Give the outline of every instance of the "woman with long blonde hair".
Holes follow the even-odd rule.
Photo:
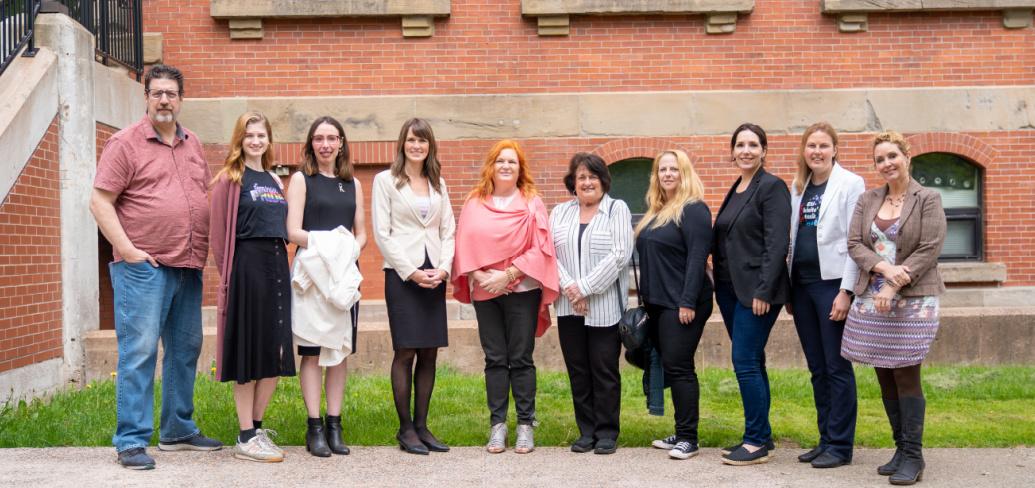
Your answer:
[[[515,453],[528,453],[534,449],[536,371],[532,356],[536,338],[546,332],[551,322],[547,308],[558,296],[559,281],[555,252],[545,206],[537,193],[527,160],[517,141],[503,140],[492,146],[482,167],[480,181],[470,193],[462,209],[457,226],[453,266],[451,277],[455,298],[462,303],[472,303],[476,313],[480,338],[485,356],[485,379],[490,417],[490,435],[486,448],[489,453],[500,453],[506,449],[508,431],[506,421],[510,393],[514,398],[518,421]]]
[[[648,210],[634,232],[640,268],[639,299],[646,306],[650,339],[660,354],[666,379],[670,381],[675,421],[675,435],[654,441],[654,447],[668,449],[671,458],[686,459],[698,455],[699,387],[694,362],[694,357],[706,322],[713,312],[712,284],[705,270],[712,239],[711,213],[703,198],[703,185],[686,153],[680,150],[666,150],[654,158],[647,197]]]
[[[239,117],[233,132],[229,153],[222,169],[215,178],[211,198],[210,243],[221,276],[217,306],[217,378],[222,381],[234,381],[234,395],[240,430],[234,456],[240,459],[262,462],[280,462],[284,455],[261,427],[265,410],[276,387],[278,376],[295,376],[294,358],[292,352],[290,275],[285,244],[288,237],[286,225],[287,204],[279,177],[270,172],[272,165],[271,149],[272,132],[269,120],[257,112],[248,112]]]

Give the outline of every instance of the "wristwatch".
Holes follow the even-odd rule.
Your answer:
[[[850,297],[854,297],[855,295],[853,291],[845,289],[842,289],[839,291],[843,292]]]

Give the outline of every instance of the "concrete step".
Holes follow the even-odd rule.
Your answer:
[[[925,364],[982,365],[1013,364],[1035,364],[1035,307],[963,307],[942,309],[940,330]],[[359,325],[358,350],[350,359],[350,370],[361,373],[387,374],[393,354],[387,321],[365,321],[361,320]],[[476,321],[469,319],[449,319],[449,347],[440,350],[438,362],[468,373],[481,373],[484,366],[484,358],[479,341]],[[806,367],[792,319],[784,312],[774,327],[766,350],[768,365],[775,367]],[[117,346],[114,330],[87,332],[85,339],[87,381],[108,378],[116,370]],[[718,311],[708,321],[697,352],[696,361],[699,366],[730,367],[730,344]],[[564,370],[555,326],[536,342],[535,359],[538,369]],[[206,326],[198,371],[210,372],[215,360],[215,326]]]

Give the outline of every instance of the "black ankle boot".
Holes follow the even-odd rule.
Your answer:
[[[922,442],[925,412],[925,399],[921,397],[899,397],[902,426],[902,447],[903,459],[897,471],[889,478],[889,482],[894,485],[911,485],[922,480],[925,464],[922,454]]]
[[[321,418],[308,418],[306,437],[306,448],[313,456],[322,457],[331,457],[331,452],[326,441],[323,423]]]
[[[349,448],[344,443],[340,416],[332,416],[328,415],[326,418],[326,444],[331,452],[340,455],[348,455],[350,452]]]
[[[887,417],[891,426],[896,448],[895,452],[891,460],[887,463],[878,467],[877,470],[878,474],[884,476],[889,476],[896,473],[903,460],[901,430],[901,417],[899,403],[898,399],[882,399]]]

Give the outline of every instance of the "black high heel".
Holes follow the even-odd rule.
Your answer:
[[[340,416],[326,416],[326,443],[330,451],[339,455],[346,455],[350,454],[350,450],[345,444],[343,440],[343,434]]]
[[[319,457],[331,457],[331,451],[327,444],[322,419],[309,419],[306,435],[306,449],[311,455]]]
[[[421,442],[412,444],[405,441],[402,436],[401,432],[395,435],[401,450],[411,454],[424,455],[429,455],[429,449]]]
[[[417,435],[421,442],[426,446],[428,450],[435,452],[447,452],[450,450],[449,446],[439,440],[426,428],[422,429],[417,429]]]

